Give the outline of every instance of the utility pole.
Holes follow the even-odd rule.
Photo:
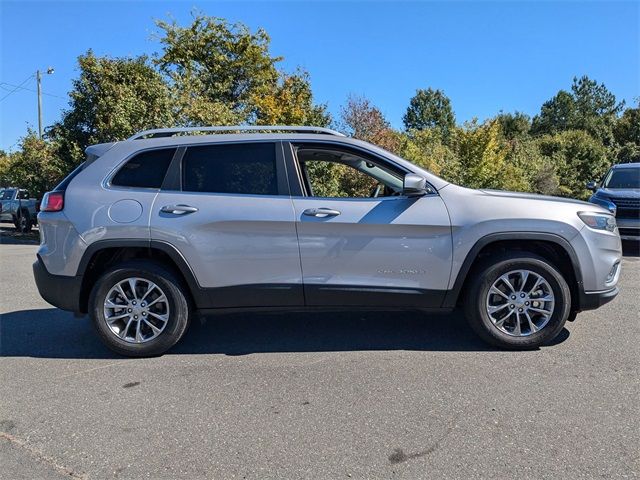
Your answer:
[[[41,73],[38,69],[36,73],[37,85],[37,91],[38,113],[38,125],[39,137],[41,140],[43,135],[42,120],[42,106],[41,83]]]
[[[42,97],[41,86],[42,72],[38,69],[36,73],[37,85],[37,90],[38,112],[38,126],[39,138],[41,139],[43,135],[42,116]],[[54,70],[51,66],[46,70],[46,74],[53,74]]]

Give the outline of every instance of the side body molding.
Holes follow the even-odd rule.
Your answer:
[[[551,233],[531,232],[502,232],[484,236],[475,243],[468,253],[457,275],[452,289],[445,291],[441,306],[445,310],[449,310],[455,307],[465,281],[474,262],[483,248],[492,243],[503,241],[544,241],[553,243],[561,247],[570,258],[579,293],[583,291],[582,275],[578,258],[571,244],[562,237]],[[83,277],[94,254],[103,249],[130,247],[146,248],[161,251],[171,259],[184,278],[191,293],[197,308],[202,309],[209,309],[216,305],[218,298],[212,297],[212,289],[207,289],[200,286],[189,264],[174,246],[167,242],[155,240],[121,239],[96,241],[86,248],[75,277]],[[249,295],[262,294],[272,296],[274,290],[284,288],[280,285],[243,285],[236,293],[227,288],[215,293],[229,301],[229,295],[239,302],[238,307],[242,306],[242,297]]]

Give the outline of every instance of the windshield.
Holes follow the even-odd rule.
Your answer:
[[[611,170],[604,183],[604,188],[615,189],[640,189],[640,168],[627,168],[625,169],[621,169]]]
[[[15,190],[11,189],[7,189],[0,191],[0,200],[10,200],[12,199],[15,192]]]

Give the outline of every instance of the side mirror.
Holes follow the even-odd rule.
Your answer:
[[[405,174],[403,182],[403,195],[410,196],[421,196],[427,194],[427,182],[425,178],[419,175],[413,174]]]
[[[595,181],[591,181],[587,183],[586,186],[587,189],[593,191],[597,190],[597,185]]]

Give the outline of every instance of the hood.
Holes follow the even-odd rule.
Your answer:
[[[640,199],[640,189],[615,189],[599,188],[596,193],[597,196],[603,198],[621,198],[636,199]]]
[[[499,197],[529,200],[536,200],[549,201],[568,204],[583,205],[593,206],[593,204],[583,201],[575,199],[560,197],[529,193],[505,191],[486,189],[478,190],[484,194]]]

